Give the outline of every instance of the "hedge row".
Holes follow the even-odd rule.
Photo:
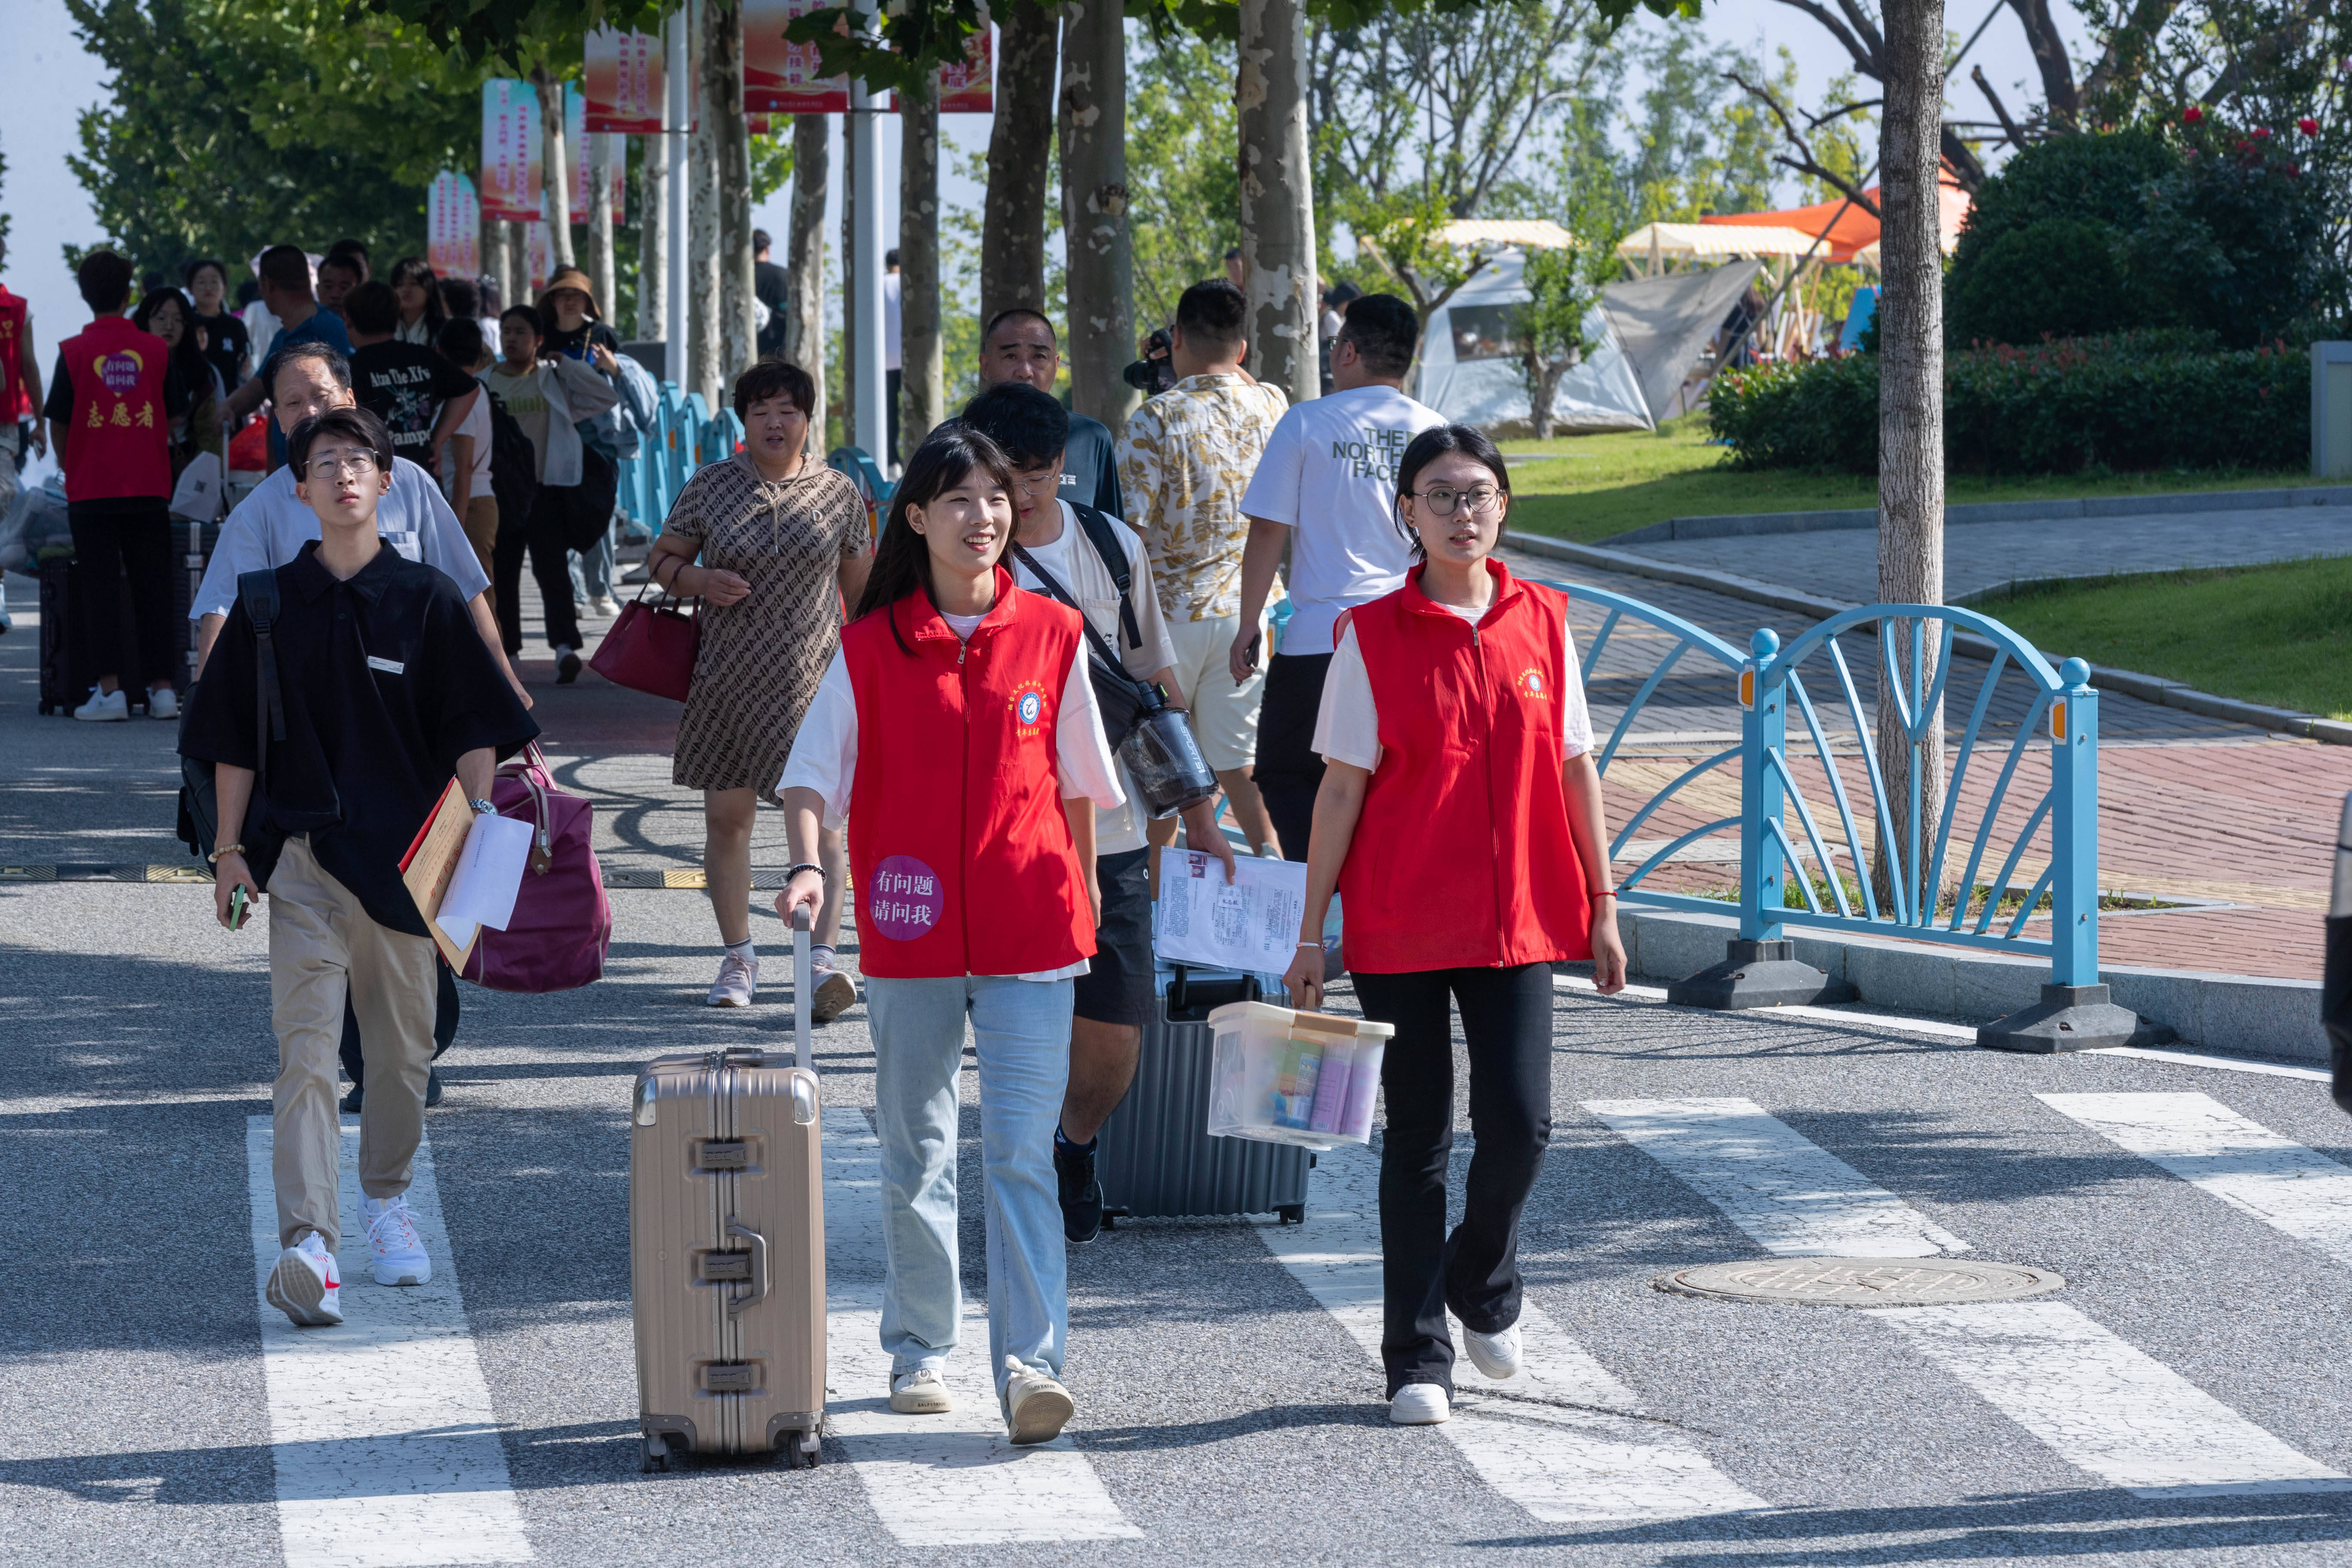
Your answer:
[[[2125,471],[2228,468],[2271,470],[2303,466],[2309,454],[2308,355],[2279,344],[2242,351],[2219,350],[2188,333],[2149,333],[2049,342],[2025,350],[1999,345],[1952,353],[1947,357],[1945,423],[1947,471],[1985,474],[2062,473],[2096,468]],[[1878,459],[1879,363],[1876,354],[1858,353],[1833,359],[1725,372],[1717,377],[1709,399],[1711,428],[1741,467],[1827,468],[1875,473]]]

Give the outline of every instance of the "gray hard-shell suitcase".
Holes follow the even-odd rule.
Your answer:
[[[1206,1135],[1214,1033],[1206,1021],[1210,1010],[1226,1003],[1264,998],[1269,990],[1257,974],[1160,963],[1154,971],[1159,1011],[1144,1027],[1137,1075],[1125,1100],[1100,1130],[1097,1170],[1104,1193],[1107,1229],[1114,1218],[1274,1214],[1286,1224],[1303,1221],[1312,1152],[1296,1146]]]
[[[809,926],[803,910],[794,930],[795,1063],[749,1049],[660,1058],[646,1065],[635,1081],[630,1142],[632,1289],[645,1470],[666,1469],[671,1456],[780,1453],[787,1468],[817,1464],[824,1409],[826,1324],[819,1091],[812,1067],[808,1011],[812,991]]]

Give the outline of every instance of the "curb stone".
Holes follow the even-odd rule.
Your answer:
[[[2300,506],[2352,506],[2352,486],[2306,486],[2252,489],[1951,504],[1945,509],[1947,526],[2021,521],[2162,515],[2207,510],[2252,510]],[[1612,537],[1619,543],[1654,542],[1876,528],[1876,508],[1783,512],[1739,513],[1673,518]]]

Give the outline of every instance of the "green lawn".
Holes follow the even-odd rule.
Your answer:
[[[2206,569],[2116,576],[2022,588],[2011,594],[1974,600],[1971,605],[2021,631],[2044,651],[2186,682],[2209,692],[2341,719],[2352,719],[2352,556],[2240,568]]]
[[[1595,542],[1673,517],[1746,512],[1825,510],[1874,506],[1877,482],[1870,476],[1780,470],[1746,471],[1727,467],[1723,448],[1707,444],[1704,414],[1670,422],[1658,434],[1622,433],[1503,442],[1506,454],[1543,459],[1512,466],[1513,527],[1582,542]],[[2102,473],[1990,479],[1957,475],[1947,480],[1948,502],[2013,500],[2288,486],[2309,482],[2303,472],[2201,471],[2146,474]]]

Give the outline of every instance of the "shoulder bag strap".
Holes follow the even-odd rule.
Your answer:
[[[1139,679],[1128,673],[1110,643],[1096,629],[1066,589],[1017,542],[1010,546],[1011,552],[1044,584],[1050,595],[1076,612],[1092,656],[1108,675],[1136,689],[1145,711],[1156,710],[1165,702],[1155,684]]]
[[[1071,506],[1081,528],[1111,575],[1119,595],[1122,630],[1130,646],[1141,648],[1140,632],[1130,601],[1131,575],[1125,551],[1109,519],[1097,510],[1081,503],[1072,502]]]
[[[257,773],[266,790],[268,750],[272,739],[282,742],[286,737],[285,719],[274,647],[273,626],[279,606],[278,580],[274,569],[261,569],[238,574],[239,595],[254,627],[257,640],[257,712],[260,722]]]

